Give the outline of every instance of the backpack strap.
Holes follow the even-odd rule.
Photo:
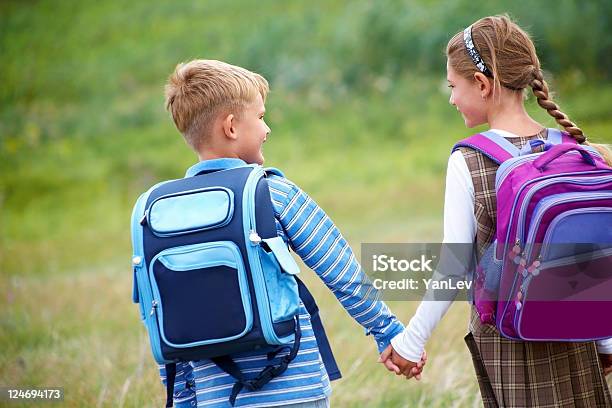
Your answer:
[[[576,143],[575,139],[574,139],[566,133],[559,130],[555,128],[547,128],[547,142],[549,142],[553,145],[564,143],[572,143],[570,142]]]
[[[520,155],[525,155],[529,154],[536,153],[534,150],[538,147],[543,146],[543,149],[538,152],[540,152],[549,150],[552,146],[564,143],[568,143],[567,138],[567,134],[560,131],[560,130],[553,128],[547,128],[547,137],[545,140],[539,139],[529,140],[523,147],[520,151]],[[573,138],[568,137],[573,140],[573,143],[576,143]]]
[[[267,178],[269,175],[274,175],[279,176],[285,178],[284,173],[280,170],[276,168],[272,167],[263,168]]]
[[[552,129],[554,130],[561,133],[562,137],[562,142],[560,143],[565,143],[578,144],[578,143],[568,132],[564,131],[560,131],[557,129]]]
[[[597,149],[592,146],[584,144],[580,145],[569,133],[564,131],[560,131],[557,129],[549,128],[549,141],[550,139],[551,131],[555,133],[561,135],[556,137],[562,140],[558,143],[552,143],[555,144],[567,143],[571,144],[578,145],[587,151],[597,159],[604,160],[600,153]]]
[[[341,379],[342,375],[334,356],[328,339],[319,313],[319,309],[313,296],[303,282],[296,276],[295,277],[298,284],[299,295],[311,318],[311,324],[319,350],[322,359],[330,381]]]
[[[531,140],[520,150],[500,134],[491,130],[475,135],[461,141],[454,146],[452,152],[456,151],[461,147],[468,147],[480,152],[498,164],[500,164],[511,158],[532,153],[536,147],[544,145],[544,150],[548,150],[551,147],[558,144],[567,143],[577,144],[576,140],[567,133],[554,128],[547,128],[547,140]]]
[[[166,397],[167,395],[166,403],[166,407],[173,407],[174,384],[176,376],[176,363],[165,364],[166,374]]]
[[[299,349],[301,337],[301,330],[299,324],[299,318],[296,318],[296,331],[294,343],[289,354],[282,358],[280,364],[276,366],[270,365],[263,369],[255,379],[247,380],[234,361],[227,355],[210,359],[225,372],[236,379],[229,401],[233,407],[237,396],[244,387],[250,390],[256,390],[260,389],[271,380],[284,372],[289,364],[295,357]],[[320,354],[330,381],[336,380],[342,377],[341,373],[334,356],[325,331],[319,314],[319,310],[314,298],[305,285],[297,276],[294,276],[298,284],[300,298],[311,317],[311,323],[312,327]],[[281,351],[287,349],[287,347],[283,347],[268,354],[269,360]]]
[[[510,142],[498,133],[490,130],[472,136],[459,142],[453,147],[452,152],[456,151],[461,147],[467,147],[478,151],[492,160],[496,163],[500,164],[509,159],[520,155],[520,150]]]
[[[299,323],[299,319],[296,315],[296,325],[295,340],[293,345],[288,354],[282,357],[279,365],[267,365],[254,379],[248,380],[240,370],[235,362],[227,355],[210,359],[225,372],[236,379],[229,400],[231,406],[234,406],[237,396],[244,387],[251,391],[260,389],[274,378],[282,374],[287,368],[289,364],[296,356],[298,352],[301,340],[301,331]],[[270,361],[279,352],[289,347],[284,347],[272,353],[269,353],[268,358]]]

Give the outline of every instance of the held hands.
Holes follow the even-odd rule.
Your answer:
[[[425,350],[423,353],[420,361],[416,363],[405,359],[396,352],[390,344],[380,355],[378,362],[383,363],[386,368],[397,375],[404,375],[408,379],[413,377],[417,380],[421,380],[421,373],[427,360],[427,356]]]
[[[604,376],[606,376],[611,373],[612,373],[612,354],[599,354],[599,358],[603,368]]]

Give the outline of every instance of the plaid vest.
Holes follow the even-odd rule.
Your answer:
[[[479,261],[489,245],[492,243],[495,237],[497,217],[497,200],[495,192],[495,178],[498,167],[496,163],[481,153],[470,148],[464,147],[458,148],[463,155],[470,173],[474,189],[474,213],[477,225],[476,237],[475,240],[477,252],[477,259]],[[531,140],[540,139],[545,140],[547,136],[547,130],[546,129],[535,135],[506,138],[512,143],[520,149]]]

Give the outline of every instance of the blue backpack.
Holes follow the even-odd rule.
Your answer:
[[[255,165],[201,173],[193,177],[159,183],[140,196],[135,205],[131,222],[134,278],[133,301],[139,304],[140,316],[147,330],[154,358],[160,364],[167,365],[167,406],[171,406],[176,362],[209,359],[237,380],[229,400],[232,405],[241,389],[257,390],[285,370],[298,351],[301,337],[298,316],[301,295],[308,310],[320,328],[317,338],[324,357],[332,372],[338,371],[318,316],[315,301],[296,276],[299,269],[282,238],[278,236],[266,173],[283,176],[280,171]],[[278,364],[268,366],[253,380],[246,379],[228,355],[269,346],[287,346],[293,344],[290,351]]]

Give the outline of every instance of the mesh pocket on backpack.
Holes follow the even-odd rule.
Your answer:
[[[480,261],[479,266],[484,274],[484,287],[489,293],[498,294],[503,266],[503,261],[496,258],[496,241],[487,248]]]

